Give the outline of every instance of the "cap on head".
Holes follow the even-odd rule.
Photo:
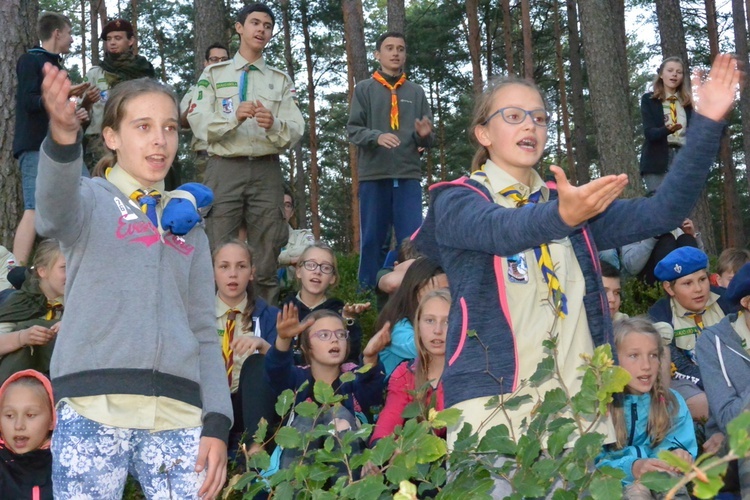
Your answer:
[[[702,251],[694,247],[686,246],[688,247],[681,247],[671,252],[656,265],[654,272],[655,277],[661,281],[672,281],[696,272],[708,268],[708,256]]]
[[[740,304],[741,299],[750,294],[750,263],[743,266],[733,277],[723,296],[731,305],[736,305]]]
[[[105,25],[105,26],[100,37],[100,40],[104,41],[109,33],[121,31],[126,33],[129,39],[134,36],[134,32],[132,24],[128,21],[123,19],[114,19]]]

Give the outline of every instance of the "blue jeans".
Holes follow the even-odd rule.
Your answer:
[[[22,187],[24,202],[24,210],[35,210],[35,195],[36,179],[38,171],[39,151],[24,151],[19,158],[19,162],[22,178]],[[82,177],[90,177],[89,171],[84,163],[82,166]]]
[[[147,498],[166,498],[195,499],[207,472],[195,473],[194,468],[197,458],[201,431],[201,427],[153,432],[148,430],[113,427],[98,423],[80,415],[70,406],[63,401],[57,408],[58,423],[52,438],[51,450],[53,457],[52,474],[54,499],[101,500],[122,498],[126,480],[129,472],[138,480]]]
[[[359,185],[360,217],[360,251],[359,282],[363,287],[374,288],[377,272],[383,265],[389,246],[392,228],[394,229],[399,246],[403,239],[410,237],[422,224],[422,196],[421,181],[414,179],[384,179],[373,181],[362,181]]]

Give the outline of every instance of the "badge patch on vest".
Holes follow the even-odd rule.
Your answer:
[[[525,256],[522,252],[507,258],[507,263],[508,271],[507,269],[508,278],[511,283],[529,283],[528,270]]]
[[[222,111],[226,114],[230,114],[234,112],[233,106],[233,102],[231,98],[223,98],[222,101]]]

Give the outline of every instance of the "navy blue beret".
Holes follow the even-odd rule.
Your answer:
[[[681,247],[671,252],[656,265],[654,272],[654,276],[661,281],[672,281],[696,272],[702,270],[706,270],[709,264],[707,255],[702,251],[694,247],[688,246]]]
[[[750,294],[750,263],[743,266],[733,277],[723,296],[731,305],[738,305],[741,299]]]

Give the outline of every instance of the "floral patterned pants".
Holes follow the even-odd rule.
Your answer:
[[[148,430],[120,428],[103,425],[83,417],[64,402],[57,407],[57,426],[53,433],[51,449],[53,457],[52,478],[55,498],[69,500],[92,500],[121,499],[128,473],[132,474],[140,483],[143,491],[149,499],[197,499],[197,493],[205,478],[205,471],[199,474],[194,471],[198,453],[201,427],[153,432]]]

